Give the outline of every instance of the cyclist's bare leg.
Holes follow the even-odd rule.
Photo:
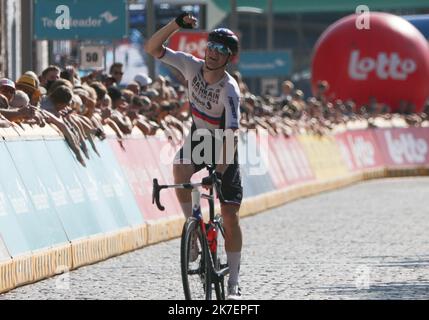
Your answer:
[[[226,251],[237,252],[241,251],[242,245],[242,235],[241,228],[239,222],[239,214],[238,214],[240,206],[239,205],[225,204],[221,204],[221,212],[223,219],[223,223],[225,231],[225,243]]]
[[[189,183],[190,179],[194,172],[194,166],[191,164],[173,164],[173,170],[174,180],[175,184]],[[192,205],[191,190],[181,189],[175,189],[176,195],[178,199],[182,209],[185,217],[190,217],[192,210]]]
[[[225,234],[225,249],[227,256],[230,273],[228,283],[229,285],[233,284],[234,285],[238,284],[238,280],[240,264],[242,244],[242,235],[241,228],[239,222],[239,214],[238,214],[240,206],[239,205],[225,204],[221,204],[221,212],[223,219],[223,223]]]

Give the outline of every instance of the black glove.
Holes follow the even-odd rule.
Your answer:
[[[213,174],[202,179],[202,184],[208,186],[212,186],[214,183],[213,178]],[[219,172],[215,172],[215,176],[218,184],[219,183],[220,184],[222,180],[222,174]]]
[[[175,19],[175,21],[179,26],[180,27],[186,29],[193,29],[193,25],[192,24],[186,23],[184,21],[184,17],[189,16],[192,14],[189,12],[184,12]]]

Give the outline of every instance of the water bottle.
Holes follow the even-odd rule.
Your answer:
[[[217,248],[217,231],[214,225],[213,224],[209,224],[208,226],[207,237],[210,250],[212,253],[216,252]]]

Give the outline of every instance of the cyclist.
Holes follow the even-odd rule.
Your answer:
[[[207,47],[205,51],[205,60],[198,59],[189,54],[171,49],[164,46],[164,42],[174,33],[182,28],[191,29],[196,27],[197,19],[189,13],[183,13],[155,33],[145,44],[145,51],[159,60],[176,68],[182,73],[188,83],[188,90],[193,122],[191,130],[181,150],[177,153],[173,167],[174,178],[176,184],[189,183],[193,174],[205,167],[207,161],[203,162],[194,154],[202,155],[195,149],[200,150],[203,143],[203,159],[207,159],[207,155],[216,165],[216,177],[222,181],[222,192],[225,200],[221,205],[221,211],[225,233],[225,246],[230,273],[228,281],[228,299],[235,300],[241,299],[241,294],[239,286],[239,273],[242,243],[242,234],[239,222],[239,210],[242,198],[242,189],[237,150],[237,140],[235,136],[232,144],[225,142],[229,139],[222,138],[221,143],[215,144],[216,135],[214,131],[219,130],[234,132],[238,131],[240,111],[239,107],[240,91],[237,83],[234,79],[226,70],[228,64],[238,52],[239,46],[238,38],[231,30],[224,28],[215,29],[209,33]],[[190,216],[193,209],[190,190],[176,189],[176,194],[186,217]],[[210,184],[208,178],[203,179],[203,184]],[[233,155],[233,159],[226,159],[228,154]],[[211,140],[206,140],[208,131]]]

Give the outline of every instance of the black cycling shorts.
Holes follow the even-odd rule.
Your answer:
[[[240,205],[243,197],[243,192],[240,169],[238,158],[238,152],[236,149],[234,156],[233,163],[229,164],[227,169],[222,176],[222,185],[221,190],[225,201],[222,203]],[[192,157],[195,147],[202,143],[203,139],[199,141],[189,141],[187,138],[187,141],[177,153],[175,159],[175,163],[193,164],[195,173],[203,169],[208,165],[214,163],[214,141],[212,144],[213,147],[212,152],[212,161],[208,163],[200,161],[193,161]],[[204,157],[204,149],[202,148],[203,152],[200,156]]]

